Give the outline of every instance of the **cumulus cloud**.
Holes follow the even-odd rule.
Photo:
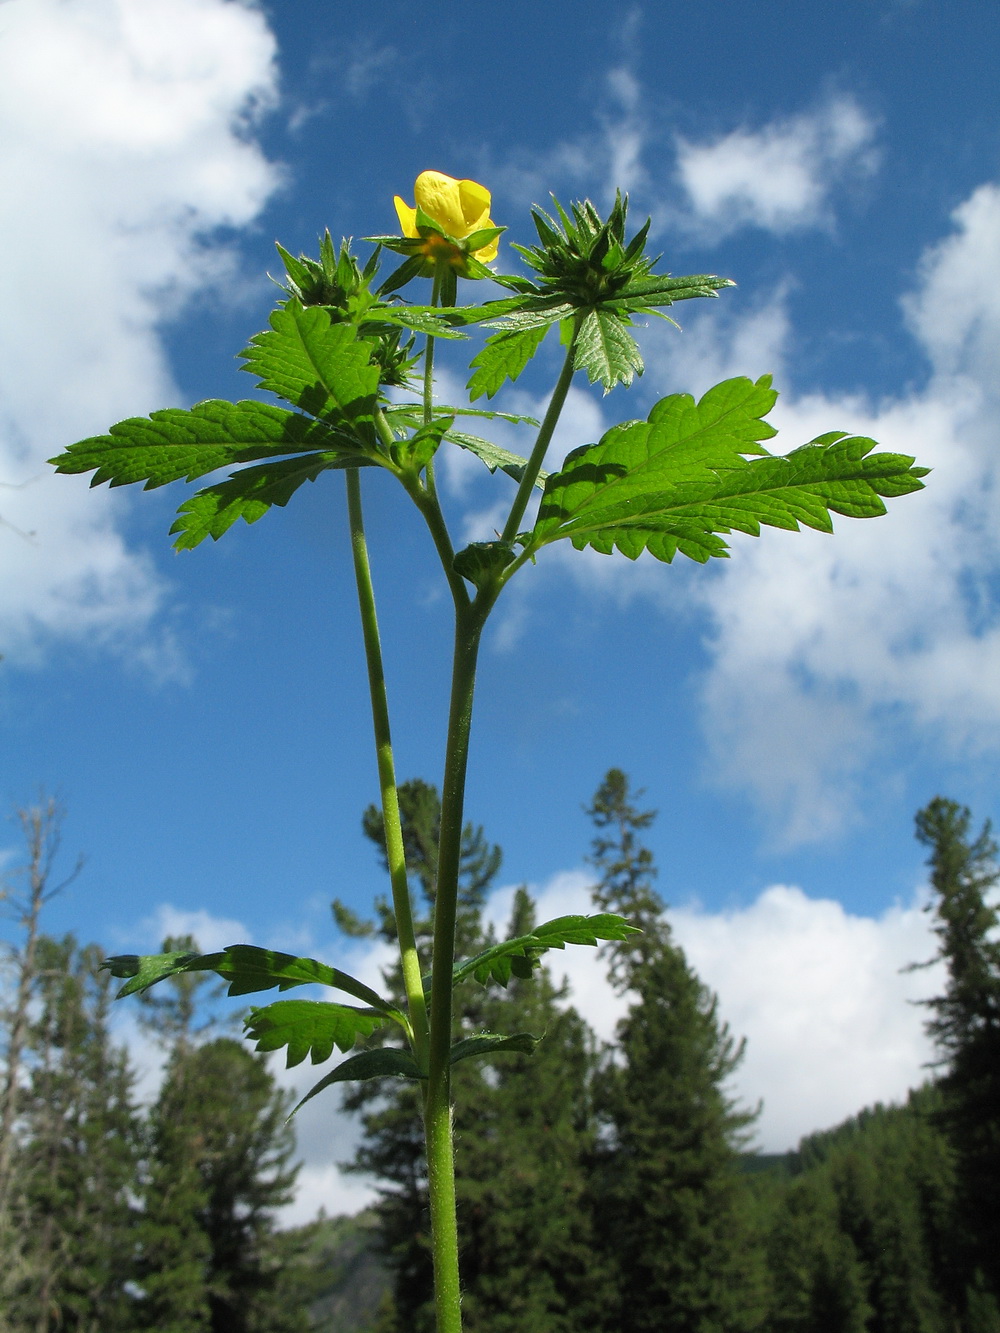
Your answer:
[[[758,130],[740,128],[718,138],[700,143],[677,136],[677,179],[687,199],[689,225],[703,235],[718,239],[748,224],[782,235],[801,229],[830,225],[829,197],[833,188],[847,180],[872,174],[878,162],[874,146],[875,124],[852,97],[838,96],[811,112],[771,122]]]
[[[862,775],[877,746],[883,759],[899,737],[916,729],[948,755],[983,754],[1000,746],[1000,610],[995,593],[1000,564],[1000,508],[997,471],[1000,455],[995,368],[1000,350],[1000,190],[986,185],[955,211],[953,233],[925,254],[919,287],[905,302],[906,315],[932,366],[926,386],[887,402],[822,395],[780,401],[774,415],[785,450],[834,427],[873,437],[884,448],[913,455],[933,469],[924,492],[890,503],[888,515],[873,522],[836,521],[837,536],[767,532],[762,540],[735,540],[734,559],[695,590],[710,615],[712,662],[702,693],[714,775],[722,783],[748,792],[768,817],[778,838],[792,844],[837,833],[854,815]]]
[[[874,1101],[899,1101],[925,1078],[932,1051],[923,1030],[924,1012],[913,1002],[941,992],[944,982],[940,966],[906,972],[909,964],[933,958],[936,948],[921,893],[908,905],[895,904],[876,918],[851,914],[837,901],[809,898],[800,888],[778,885],[765,889],[751,905],[730,911],[710,912],[693,903],[668,913],[676,938],[702,981],[719,996],[719,1015],[737,1038],[747,1038],[746,1057],[733,1079],[733,1093],[747,1107],[763,1103],[756,1139],[764,1151],[786,1151],[808,1132],[835,1124]],[[570,981],[572,1001],[603,1040],[610,1040],[628,1002],[611,990],[593,949],[570,948],[547,959],[555,974]],[[539,920],[590,910],[590,875],[576,871],[560,873],[537,891]],[[497,926],[505,925],[514,891],[508,888],[493,897],[489,911]]]
[[[194,293],[234,275],[234,254],[211,239],[217,227],[241,227],[253,220],[279,180],[251,136],[253,121],[276,97],[275,42],[260,11],[228,0],[10,0],[4,7],[4,39],[0,49],[0,170],[10,187],[0,204],[0,501],[0,631],[6,656],[22,662],[37,660],[54,637],[118,647],[168,672],[178,665],[169,643],[154,644],[149,631],[168,591],[147,557],[129,547],[121,531],[126,502],[121,493],[88,492],[83,480],[55,478],[44,460],[61,447],[129,414],[143,413],[177,399],[158,328]]]

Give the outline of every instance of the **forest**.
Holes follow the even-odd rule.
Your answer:
[[[934,931],[948,982],[925,1013],[940,1061],[902,1106],[871,1107],[834,1129],[810,1135],[787,1155],[764,1157],[751,1150],[755,1110],[734,1103],[729,1084],[744,1049],[674,938],[644,834],[655,818],[623,772],[610,769],[591,800],[593,906],[628,917],[642,932],[603,946],[598,961],[628,1005],[611,1046],[600,1043],[545,965],[500,985],[466,991],[455,1037],[484,1031],[527,1032],[543,1037],[532,1056],[506,1052],[455,1067],[464,1318],[470,1330],[497,1333],[1000,1333],[1000,936],[995,893],[1000,867],[989,823],[976,833],[970,810],[938,796],[916,815],[916,836],[927,851]],[[99,945],[45,934],[45,906],[80,870],[59,878],[60,808],[46,799],[18,812],[24,858],[4,876],[2,905],[8,924],[0,1035],[0,1333],[139,1333],[430,1333],[433,1327],[424,1153],[413,1084],[380,1079],[354,1085],[343,1101],[363,1126],[351,1169],[378,1183],[379,1202],[359,1218],[321,1218],[307,1226],[280,1230],[277,1211],[295,1194],[295,1121],[267,1063],[242,1041],[207,974],[183,973],[136,1004],[137,1021],[161,1055],[162,1078],[151,1096],[139,1097],[138,1075],[111,1024],[112,983]],[[425,943],[433,927],[439,799],[433,786],[415,779],[400,788],[408,868]],[[463,954],[493,942],[485,911],[503,857],[482,828],[468,824],[463,837],[459,936]],[[396,925],[387,899],[366,922],[334,899],[332,912],[342,933],[394,939]],[[515,894],[509,936],[531,930],[535,904],[523,887]],[[384,861],[380,810],[364,811],[362,829]]]

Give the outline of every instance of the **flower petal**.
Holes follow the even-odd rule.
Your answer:
[[[466,230],[462,234],[467,235],[476,230],[493,225],[489,218],[491,202],[491,193],[475,181],[464,179],[457,182],[459,197]]]
[[[413,238],[418,236],[416,225],[416,209],[411,207],[399,196],[394,196],[394,203],[403,236]]]
[[[458,180],[445,174],[434,171],[425,171],[418,176],[415,185],[416,204],[449,235],[459,238],[469,233],[463,212]]]

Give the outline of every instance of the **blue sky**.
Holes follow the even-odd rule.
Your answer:
[[[484,182],[511,240],[530,241],[529,204],[629,191],[637,224],[649,214],[666,269],[731,275],[739,287],[640,334],[649,369],[631,393],[573,390],[556,444],[560,454],[678,389],[698,393],[731,374],[775,374],[780,449],[835,428],[868,435],[935,468],[925,491],[873,523],[838,522],[835,537],[767,532],[709,569],[551,550],[515,584],[484,648],[468,811],[505,850],[504,885],[528,881],[550,902],[585,905],[586,803],[609,765],[623,766],[661,814],[650,836],[683,941],[750,1045],[743,1090],[768,1102],[768,1147],[908,1086],[927,1054],[899,967],[931,949],[917,903],[923,874],[912,814],[939,791],[995,815],[1000,696],[997,356],[1000,351],[1000,127],[994,90],[1000,38],[993,0],[824,0],[793,11],[779,3],[624,7],[512,0],[489,17],[464,7],[311,3],[250,7],[219,0],[7,0],[0,28],[4,177],[19,184],[0,208],[0,702],[6,802],[23,805],[43,785],[66,800],[65,846],[88,856],[84,877],[50,909],[49,925],[119,949],[154,948],[164,928],[195,924],[208,948],[235,929],[256,942],[331,952],[330,897],[364,908],[383,884],[359,823],[376,790],[340,480],[331,474],[254,527],[175,557],[165,535],[181,493],[95,490],[46,471],[49,454],[130,414],[253,391],[233,355],[267,320],[276,240],[311,252],[322,229],[358,237],[396,227],[391,199],[428,166]],[[439,776],[449,619],[424,532],[382,477],[365,490],[401,776]],[[442,468],[446,505],[459,532],[488,534],[505,484],[460,459]],[[791,1005],[830,1028],[797,1075],[778,1019]],[[552,348],[500,405],[537,411],[555,376]],[[442,358],[440,393],[461,391],[464,362]],[[594,1021],[611,1023],[607,992],[592,992]]]

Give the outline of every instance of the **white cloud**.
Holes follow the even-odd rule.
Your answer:
[[[955,232],[925,255],[919,289],[905,302],[909,322],[926,349],[933,371],[926,387],[887,403],[819,395],[779,403],[774,415],[783,451],[836,427],[872,437],[884,448],[912,455],[933,469],[924,492],[889,502],[889,514],[871,523],[836,519],[836,537],[766,531],[761,539],[736,539],[733,559],[695,588],[711,618],[712,665],[703,692],[714,777],[750,794],[786,843],[832,835],[853,818],[860,775],[877,750],[883,761],[906,728],[915,728],[948,755],[982,754],[1000,747],[1000,614],[995,591],[1000,562],[1000,436],[994,368],[1000,356],[1000,190],[980,188],[955,213]]]
[[[740,128],[712,141],[699,143],[677,136],[677,176],[689,202],[689,224],[701,233],[717,239],[748,224],[783,235],[796,230],[830,225],[829,196],[833,187],[848,179],[872,174],[878,161],[873,146],[876,126],[853,98],[841,96],[832,98],[815,111],[771,122],[758,131]]]
[[[165,937],[192,936],[202,952],[211,953],[237,943],[252,943],[252,935],[239,920],[219,917],[203,909],[189,910],[176,908],[171,904],[160,904],[154,913],[139,925],[139,934],[144,943],[152,949],[159,949]]]
[[[125,504],[122,493],[88,492],[85,481],[54,477],[44,459],[74,439],[105,430],[112,421],[177,401],[158,328],[194,293],[234,275],[234,255],[209,239],[216,227],[242,227],[254,219],[279,178],[249,134],[255,116],[275,98],[274,41],[259,10],[225,0],[11,0],[4,7],[0,67],[0,170],[9,187],[0,203],[0,408],[0,630],[6,655],[22,662],[37,659],[54,637],[114,646],[169,672],[178,666],[170,641],[155,642],[148,631],[168,592],[146,556],[128,548],[120,530]]]
[[[811,899],[797,887],[771,886],[746,908],[711,913],[693,904],[668,912],[677,940],[703,982],[719,996],[719,1015],[737,1038],[747,1037],[746,1057],[733,1079],[733,1090],[743,1105],[764,1104],[756,1135],[764,1151],[785,1151],[807,1133],[836,1123],[877,1100],[899,1101],[925,1078],[932,1051],[923,1031],[924,1011],[912,1002],[942,992],[941,966],[909,972],[901,970],[932,957],[937,951],[921,893],[910,906],[895,905],[876,918],[852,915],[834,900]],[[586,947],[547,956],[554,974],[569,978],[574,1003],[601,1038],[610,1041],[627,1002],[610,989],[595,951]],[[591,910],[589,890],[593,877],[582,871],[560,873],[537,891],[539,920]],[[494,894],[488,913],[498,926],[506,924],[514,889]]]

